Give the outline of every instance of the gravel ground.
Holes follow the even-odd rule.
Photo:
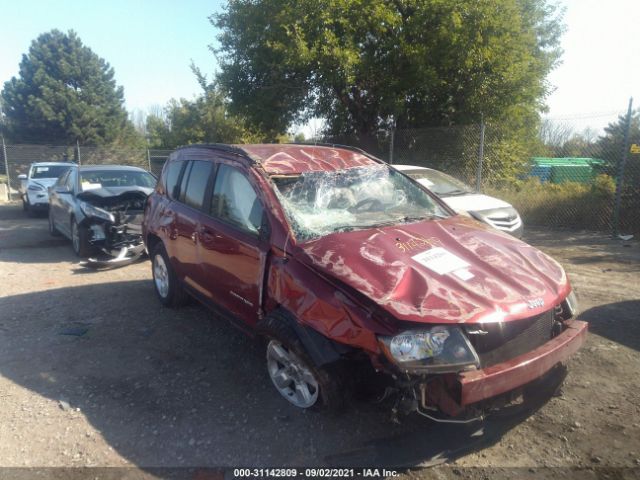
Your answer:
[[[640,463],[640,244],[634,240],[626,243],[596,234],[529,230],[526,239],[563,263],[577,291],[592,333],[585,347],[569,362],[569,374],[560,395],[518,413],[485,421],[484,428],[438,425],[414,416],[394,425],[386,408],[359,402],[339,416],[299,412],[279,397],[266,375],[262,346],[195,304],[176,311],[162,308],[154,295],[148,261],[116,270],[95,272],[80,266],[67,240],[48,236],[46,218],[27,218],[17,204],[0,205],[0,467],[134,466],[140,468],[186,466],[385,465],[391,467],[425,466],[448,460],[452,466],[440,471],[443,477],[457,478],[468,466],[506,469],[522,466],[524,473],[545,467],[578,467],[587,470],[608,467],[637,468]],[[405,472],[410,477],[425,475],[421,473]]]

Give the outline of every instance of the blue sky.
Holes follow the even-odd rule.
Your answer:
[[[215,71],[216,61],[208,46],[215,42],[216,32],[207,17],[221,10],[224,0],[115,0],[97,2],[70,0],[49,1],[41,0],[19,0],[2,3],[2,29],[0,36],[0,82],[4,83],[17,73],[22,54],[27,51],[32,40],[41,33],[56,28],[65,31],[73,28],[84,42],[114,67],[118,84],[125,87],[126,108],[145,110],[154,105],[165,105],[169,99],[183,97],[190,98],[200,90],[189,67],[191,59],[209,76]],[[561,0],[566,9],[567,31],[562,42],[565,52],[562,65],[548,78],[556,89],[547,102],[550,108],[549,117],[574,124],[579,128],[590,126],[600,128],[626,109],[629,96],[635,96],[635,106],[640,106],[640,43],[638,33],[640,26],[640,0]]]

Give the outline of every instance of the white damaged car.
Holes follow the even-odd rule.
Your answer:
[[[497,198],[477,193],[469,186],[451,176],[440,171],[428,168],[410,165],[390,165],[395,169],[414,179],[437,195],[451,208],[458,214],[467,214],[474,218],[495,228],[510,234],[518,238],[522,238],[523,230],[523,222],[517,210],[510,204]]]
[[[28,213],[32,213],[38,210],[45,211],[49,205],[49,199],[48,188],[54,185],[58,178],[69,170],[69,168],[76,164],[69,162],[39,162],[30,164],[28,174],[19,174],[20,186],[19,192],[23,203],[23,209]]]

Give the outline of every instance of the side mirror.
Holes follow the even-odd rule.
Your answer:
[[[72,192],[65,186],[58,186],[53,189],[54,192],[58,194],[71,194]]]
[[[26,174],[19,174],[17,178],[20,180],[27,180],[28,178]]]

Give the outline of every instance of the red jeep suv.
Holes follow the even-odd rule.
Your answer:
[[[467,217],[457,215],[425,187],[367,153],[349,147],[282,144],[255,145],[199,145],[180,148],[169,157],[154,193],[147,200],[143,225],[144,240],[152,262],[153,281],[160,301],[171,308],[180,305],[189,294],[250,334],[266,337],[266,369],[277,391],[292,404],[302,408],[339,406],[351,384],[364,378],[379,379],[397,395],[397,403],[433,419],[466,421],[481,417],[488,406],[511,397],[558,368],[586,339],[587,324],[575,319],[577,303],[564,270],[553,259],[525,243]]]

